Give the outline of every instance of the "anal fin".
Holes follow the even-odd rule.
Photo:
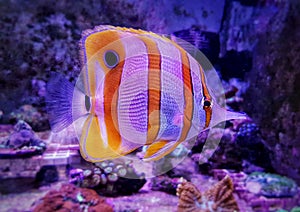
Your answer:
[[[109,160],[121,157],[128,154],[141,146],[141,145],[123,139],[121,144],[119,148],[115,149],[110,146],[106,136],[103,136],[104,132],[100,132],[106,130],[105,128],[101,128],[99,121],[97,116],[90,114],[84,121],[81,125],[82,131],[80,137],[80,152],[82,157],[86,160],[90,162],[99,162],[105,160]],[[83,121],[82,119],[78,121]]]
[[[172,152],[181,142],[176,141],[172,141],[162,140],[154,143],[149,146],[144,156],[143,161],[147,161],[146,162],[160,159],[166,155]]]
[[[123,156],[119,154],[118,153],[118,152],[114,150],[109,146],[107,141],[106,139],[102,137],[102,134],[100,130],[99,123],[97,117],[90,114],[85,121],[82,128],[82,132],[80,140],[80,152],[83,158],[88,161],[91,162],[99,162],[105,160],[117,158]]]

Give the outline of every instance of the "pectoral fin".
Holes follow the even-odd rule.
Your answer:
[[[170,153],[181,143],[177,141],[172,141],[162,140],[154,143],[149,146],[144,156],[143,160],[147,162],[148,161],[158,160]]]

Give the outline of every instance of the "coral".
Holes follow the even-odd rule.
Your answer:
[[[38,154],[42,154],[46,149],[46,144],[37,136],[29,125],[24,121],[21,120],[17,122],[17,123],[14,127],[13,131],[9,136],[7,140],[0,150],[0,158],[7,158],[26,157]]]
[[[61,186],[60,190],[54,190],[50,191],[42,198],[34,203],[32,209],[33,212],[43,211],[47,212],[58,211],[72,211],[76,212],[83,211],[94,212],[98,211],[113,212],[113,207],[106,203],[105,199],[101,197],[94,191],[90,189],[82,188],[78,188],[73,185],[67,184]]]
[[[225,178],[203,193],[200,192],[196,186],[189,182],[183,182],[178,186],[177,191],[179,198],[178,212],[182,212],[195,211],[199,212],[218,211],[226,212],[239,211],[237,203],[233,195],[233,190],[234,190],[232,181],[229,176],[225,176]]]
[[[244,143],[244,145],[250,146],[260,138],[260,132],[258,126],[254,123],[244,122],[246,123],[242,123],[238,130],[237,135],[237,142],[243,142],[240,140],[246,140],[242,143]]]
[[[291,179],[275,174],[266,173],[260,172],[254,172],[247,177],[246,182],[246,187],[247,187],[249,191],[268,197],[278,198],[283,197],[292,197],[297,194],[298,190],[298,187],[296,183]]]
[[[299,191],[295,182],[291,182],[291,180],[274,174],[261,173],[257,172],[248,175],[243,172],[233,173],[226,170],[214,170],[214,178],[218,179],[222,178],[227,175],[232,179],[234,186],[234,190],[238,197],[247,203],[246,209],[243,203],[239,200],[239,206],[242,211],[275,211],[282,208],[290,210],[294,207],[299,204]],[[295,195],[291,196],[289,191],[289,195],[284,195],[279,197],[271,196],[264,196],[262,193],[262,189],[265,185],[274,187],[278,194],[280,190],[285,192],[290,189],[284,189],[284,187],[287,188],[287,187],[292,188],[294,194]],[[280,183],[277,181],[284,181]],[[281,184],[281,189],[280,187],[278,184]]]
[[[300,207],[295,207],[291,209],[290,212],[300,212]],[[282,209],[280,209],[275,212],[289,212],[289,211]]]
[[[143,174],[137,174],[130,163],[119,160],[113,161],[106,161],[100,162],[95,164],[93,168],[84,170],[80,169],[71,169],[69,173],[70,182],[76,185],[81,187],[92,188],[100,194],[109,196],[128,195],[139,191],[139,190],[146,182]]]

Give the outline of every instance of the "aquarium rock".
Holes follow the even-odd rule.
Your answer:
[[[243,103],[246,111],[261,127],[262,136],[266,139],[266,143],[271,152],[271,159],[272,165],[277,172],[292,178],[300,184],[300,146],[299,144],[300,132],[299,128],[300,124],[300,97],[299,86],[300,74],[299,63],[300,59],[299,50],[300,45],[297,41],[300,33],[300,28],[294,26],[298,26],[300,22],[299,10],[300,6],[300,2],[296,0],[291,0],[287,1],[274,1],[278,9],[272,18],[272,21],[268,22],[262,29],[261,33],[256,35],[258,40],[257,45],[253,52],[253,69],[248,75],[247,80],[250,86],[244,97],[248,101]]]

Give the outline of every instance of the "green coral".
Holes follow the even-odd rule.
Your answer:
[[[295,207],[290,211],[293,212],[300,212],[300,207]]]
[[[295,195],[297,193],[298,189],[297,184],[293,180],[286,177],[275,174],[266,173],[260,172],[253,172],[253,173],[249,175],[246,181],[247,182],[256,182],[260,184],[261,185],[261,189],[260,193],[265,196],[268,197],[291,197]]]
[[[290,212],[296,212],[300,212],[300,207],[296,207],[292,208]],[[280,209],[275,212],[289,212],[288,210]]]

